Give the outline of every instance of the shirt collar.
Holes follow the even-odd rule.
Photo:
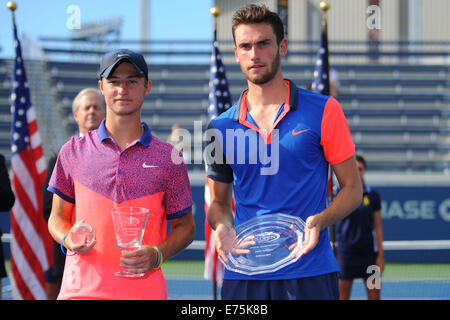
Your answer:
[[[285,79],[284,81],[288,83],[289,85],[289,103],[290,109],[296,110],[298,105],[298,91],[296,86],[291,80]],[[242,98],[246,96],[245,92],[249,89],[245,89],[241,94],[237,103],[237,107],[236,112],[234,117],[234,121],[239,121],[239,117],[240,117]]]
[[[152,135],[150,130],[148,126],[145,122],[140,123],[142,124],[144,128],[144,132],[140,139],[138,140],[141,144],[145,146],[149,146],[150,143],[152,139]]]
[[[108,139],[110,138],[106,130],[105,123],[105,119],[103,119],[98,129],[98,137],[101,142],[103,142],[103,140]]]
[[[148,126],[145,122],[142,122],[143,128],[144,126],[144,131],[142,135],[139,139],[138,142],[145,146],[149,146],[150,143],[152,139],[152,135]],[[105,125],[105,120],[107,119],[103,119],[98,129],[98,137],[101,142],[102,142],[107,139],[111,139],[111,138],[108,134]]]

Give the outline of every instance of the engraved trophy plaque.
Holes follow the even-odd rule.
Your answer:
[[[233,243],[230,252],[226,252],[227,261],[219,256],[225,267],[230,270],[248,275],[252,275],[266,273],[274,272],[298,260],[296,253],[301,248],[304,238],[304,229],[305,223],[301,218],[280,213],[274,214],[267,214],[255,217],[241,224],[236,227],[236,237]]]

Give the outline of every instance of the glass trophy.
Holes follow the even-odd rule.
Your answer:
[[[275,214],[267,214],[255,217],[241,224],[236,227],[236,237],[233,242],[230,252],[226,252],[227,262],[219,256],[227,269],[247,275],[251,275],[274,272],[298,260],[298,258],[295,253],[300,250],[304,239],[304,229],[305,223],[301,218],[276,212]]]
[[[128,250],[130,251],[139,250],[141,247],[146,224],[148,219],[149,209],[138,207],[119,207],[117,208],[112,208],[111,211],[112,218],[116,236],[117,243],[121,251]],[[127,270],[122,270],[115,273],[116,276],[129,277],[140,277],[144,276],[144,273],[132,273]]]
[[[92,227],[88,224],[83,222],[76,222],[71,229],[69,233],[69,235],[71,242],[75,245],[83,245],[87,247],[88,246],[93,242],[95,238],[95,234]]]

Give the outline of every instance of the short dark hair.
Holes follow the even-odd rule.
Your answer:
[[[276,36],[277,44],[281,44],[280,43],[284,37],[284,27],[282,22],[280,18],[277,13],[271,11],[264,5],[249,4],[237,10],[234,14],[232,18],[232,34],[235,43],[235,31],[237,27],[241,24],[248,24],[267,23],[271,25]]]
[[[364,156],[358,155],[356,155],[356,160],[362,164],[363,164],[365,170],[366,168],[367,170],[367,165],[366,160],[362,157]]]

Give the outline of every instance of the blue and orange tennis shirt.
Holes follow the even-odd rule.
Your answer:
[[[255,216],[273,213],[282,213],[298,216],[305,221],[310,216],[323,211],[326,207],[328,171],[328,164],[336,165],[354,156],[355,148],[342,108],[336,99],[299,88],[291,81],[285,80],[289,88],[289,94],[280,108],[270,131],[261,135],[258,126],[247,111],[246,98],[248,91],[244,91],[235,105],[210,122],[209,129],[213,131],[209,136],[209,143],[205,148],[208,167],[207,175],[210,179],[226,183],[233,183],[235,202],[235,226],[240,224]],[[261,274],[249,276],[226,270],[224,279],[284,279],[308,277],[338,271],[339,267],[332,251],[327,230],[323,230],[320,235],[319,242],[315,249],[294,263],[274,273]]]
[[[192,196],[186,168],[182,161],[176,161],[182,157],[171,145],[153,137],[147,125],[143,123],[144,132],[140,139],[136,140],[125,149],[121,149],[108,134],[103,120],[98,130],[91,131],[82,137],[72,137],[61,149],[49,185],[48,190],[56,194],[65,200],[75,204],[74,222],[82,220],[91,225],[95,231],[96,245],[86,254],[67,256],[59,299],[167,299],[167,293],[165,281],[160,269],[149,271],[142,279],[136,280],[114,276],[114,273],[120,270],[120,251],[116,241],[110,209],[119,206],[135,206],[149,208],[149,215],[142,244],[157,245],[165,240],[167,231],[167,220],[183,216],[192,210]]]

